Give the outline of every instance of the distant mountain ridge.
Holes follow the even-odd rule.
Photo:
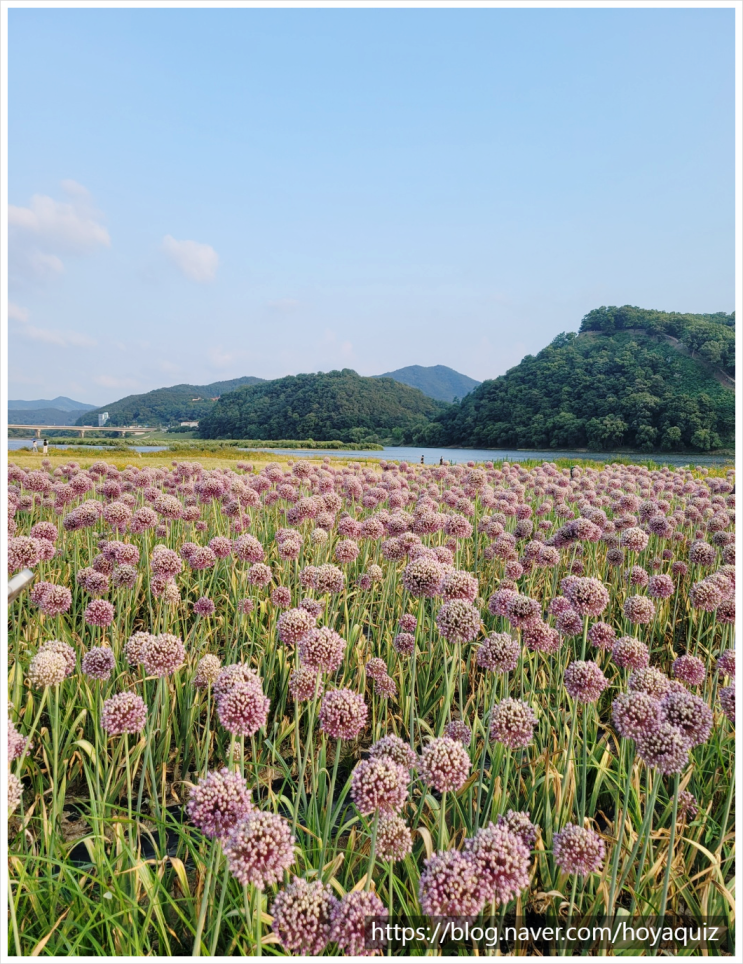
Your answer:
[[[79,410],[64,411],[56,408],[40,408],[38,409],[21,409],[9,410],[8,417],[9,424],[26,425],[73,426],[79,418],[84,417],[84,413]]]
[[[413,365],[372,377],[381,378],[390,378],[419,390],[429,397],[446,402],[452,402],[456,399],[461,399],[482,383],[443,365],[427,366]]]
[[[185,421],[198,421],[208,413],[220,396],[243,386],[264,383],[263,379],[251,376],[243,377],[201,385],[182,384],[158,389],[142,394],[131,395],[85,413],[83,417],[77,419],[76,424],[95,424],[98,415],[108,411],[109,419],[107,424],[112,426],[138,424],[157,425]]]
[[[53,399],[41,399],[29,401],[25,400],[8,400],[8,411],[14,411],[33,410],[52,409],[63,412],[82,411],[90,411],[96,409],[97,406],[73,400],[65,396],[59,396]]]

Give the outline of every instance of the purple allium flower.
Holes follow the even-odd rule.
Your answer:
[[[541,607],[538,601],[530,597],[515,593],[509,597],[506,603],[506,616],[511,623],[516,628],[520,628],[525,627],[541,619]]]
[[[425,868],[420,877],[419,888],[419,901],[423,913],[431,917],[451,917],[476,916],[482,909],[487,898],[487,890],[481,874],[480,866],[471,854],[457,851],[447,851],[435,854],[425,861]]]
[[[369,918],[388,917],[388,911],[377,895],[370,891],[351,891],[332,907],[330,915],[330,939],[337,944],[341,952],[350,957],[372,956],[378,951],[374,948],[366,948],[366,933],[371,931],[371,926],[368,922]]]
[[[497,822],[497,826],[504,826],[513,833],[521,838],[530,851],[537,839],[537,826],[531,822],[529,812],[520,812],[509,809],[505,815],[499,815]]]
[[[85,622],[89,625],[103,627],[110,625],[113,621],[115,613],[113,604],[105,600],[99,599],[93,599],[88,605],[85,610],[84,615]]]
[[[342,664],[346,641],[337,633],[328,627],[323,627],[318,629],[312,628],[305,634],[299,642],[299,657],[302,664],[313,670],[322,670],[323,672],[334,673]]]
[[[67,675],[67,664],[65,658],[62,654],[51,649],[42,648],[30,662],[28,674],[31,685],[38,690],[48,686],[55,686],[63,682]]]
[[[234,541],[232,550],[235,556],[242,561],[253,564],[262,562],[264,558],[264,548],[258,539],[248,534],[242,534]]]
[[[282,613],[278,620],[278,633],[281,641],[288,645],[298,645],[315,625],[315,620],[305,609],[293,608]]]
[[[725,600],[719,605],[716,611],[716,619],[721,624],[727,624],[731,625],[735,623],[735,616],[736,614],[735,599]]]
[[[203,617],[208,617],[214,614],[216,608],[214,602],[206,596],[200,598],[194,603],[193,608],[194,614]]]
[[[719,699],[722,710],[725,715],[734,726],[735,724],[735,687],[733,685],[720,688],[719,693]]]
[[[537,724],[537,718],[532,708],[524,701],[511,698],[506,698],[493,706],[490,724],[490,739],[499,742],[512,749],[526,746],[533,740],[533,731]]]
[[[682,689],[683,690],[668,692],[661,702],[661,709],[664,719],[681,731],[692,747],[699,745],[707,741],[712,728],[713,716],[712,712],[707,704],[697,696]]]
[[[717,557],[716,549],[705,541],[699,540],[692,543],[689,549],[689,560],[692,564],[707,567],[715,565]]]
[[[8,754],[7,761],[9,766],[14,761],[22,756],[30,746],[29,739],[21,735],[16,729],[13,721],[8,719]]]
[[[434,738],[423,748],[418,765],[419,773],[424,783],[441,792],[459,791],[468,778],[471,767],[471,761],[468,753],[461,743],[448,737]]]
[[[439,594],[444,571],[439,563],[434,559],[423,557],[414,560],[408,564],[403,573],[403,586],[412,595],[418,597],[422,596],[433,597]]]
[[[466,571],[453,569],[444,575],[441,585],[441,594],[445,600],[460,599],[473,603],[478,594],[478,579]]]
[[[648,596],[655,598],[664,599],[669,598],[673,595],[675,588],[673,581],[670,576],[663,574],[658,574],[650,577],[648,583]]]
[[[488,826],[480,829],[475,836],[465,842],[465,852],[473,858],[484,890],[486,903],[494,901],[498,904],[504,904],[516,897],[529,886],[529,863],[530,849],[522,837],[514,832],[504,823],[496,825],[491,822]]]
[[[211,654],[207,654],[199,660],[193,681],[195,688],[205,688],[215,683],[221,671],[221,662],[218,656]]]
[[[68,644],[57,640],[51,640],[46,642],[41,646],[40,651],[52,651],[61,654],[65,661],[65,668],[66,676],[70,676],[75,672],[77,663],[77,655],[75,649]]]
[[[588,632],[588,638],[595,647],[606,650],[613,647],[616,636],[615,630],[609,624],[602,622],[596,622],[590,628]]]
[[[734,678],[735,674],[735,650],[730,649],[723,652],[717,660],[716,669],[719,675]]]
[[[311,882],[295,876],[290,884],[278,893],[271,908],[273,918],[272,927],[284,948],[292,955],[303,956],[317,956],[322,954],[330,939],[330,914],[338,902],[333,895],[330,887],[317,880]]]
[[[393,647],[401,656],[412,656],[415,650],[415,637],[412,633],[401,632],[396,635],[393,641]]]
[[[419,759],[411,746],[393,733],[380,739],[369,748],[369,758],[374,759],[385,757],[390,759],[409,770],[415,769]]]
[[[453,720],[445,726],[443,735],[461,743],[466,747],[470,746],[472,735],[472,729],[462,720]]]
[[[630,584],[636,587],[644,587],[648,585],[649,579],[649,575],[645,568],[639,565],[635,565],[626,571],[626,575],[629,580]]]
[[[326,692],[321,703],[319,715],[321,728],[327,735],[336,739],[352,740],[356,738],[366,726],[368,709],[361,695],[348,689],[339,689]]]
[[[571,603],[574,610],[581,616],[587,615],[597,617],[605,610],[609,602],[609,594],[602,582],[595,578],[577,578],[567,589],[566,594]]]
[[[628,668],[635,670],[644,668],[649,665],[649,650],[645,643],[631,636],[623,636],[615,641],[612,651],[613,661],[621,668]]]
[[[322,613],[325,607],[325,603],[321,600],[317,600],[310,598],[303,598],[300,602],[299,607],[306,610],[314,619],[317,619]]]
[[[10,817],[21,803],[23,791],[23,783],[15,774],[9,773],[8,776],[8,816]]]
[[[687,818],[694,821],[699,811],[698,804],[694,796],[688,790],[680,790],[678,796],[678,815],[679,819]]]
[[[257,673],[245,663],[229,664],[221,669],[214,685],[215,700],[219,700],[233,689],[237,684],[246,683],[252,686],[258,690],[262,690],[262,683]]]
[[[93,679],[106,680],[110,678],[111,674],[115,668],[115,658],[112,650],[108,647],[94,647],[85,654],[82,661],[82,672],[87,676]]]
[[[620,537],[620,545],[629,551],[634,552],[641,552],[647,547],[649,539],[649,535],[640,528],[635,526],[632,526],[623,530]]]
[[[252,812],[251,793],[244,778],[240,774],[231,772],[226,767],[216,771],[211,771],[192,788],[187,805],[187,812],[191,822],[207,836],[213,838],[225,838],[235,826]]]
[[[365,815],[378,811],[388,814],[394,814],[402,809],[408,796],[409,771],[386,755],[360,761],[354,769],[351,779],[351,796],[359,812]]]
[[[605,843],[598,834],[592,830],[580,827],[574,824],[567,824],[564,829],[555,835],[553,842],[553,853],[555,862],[562,872],[584,876],[600,870],[605,856]]]
[[[574,612],[569,600],[564,596],[556,596],[551,599],[548,608],[548,613],[556,618],[567,612]]]
[[[557,617],[556,622],[556,626],[559,632],[564,636],[575,636],[581,634],[583,630],[583,622],[579,614],[572,610],[571,608],[560,613]]]
[[[220,723],[229,732],[235,735],[252,736],[266,724],[270,702],[269,698],[264,696],[259,682],[238,682],[217,700],[217,711]]]
[[[380,658],[376,657],[367,661],[365,668],[367,677],[373,680],[380,678],[387,675],[387,667],[385,661]]]
[[[564,680],[566,690],[572,698],[584,704],[596,702],[605,688],[609,687],[609,682],[597,664],[591,661],[575,660],[565,669]]]
[[[300,666],[291,673],[289,680],[289,690],[293,700],[298,703],[305,702],[314,698],[319,695],[320,689],[319,671],[305,666]]]
[[[151,554],[150,561],[150,565],[153,575],[161,578],[165,580],[172,579],[182,572],[183,568],[183,564],[177,553],[158,543],[154,548]]]
[[[143,647],[141,654],[141,661],[148,675],[160,677],[168,676],[180,668],[185,661],[186,653],[184,645],[179,637],[167,633],[163,633],[151,638]]]
[[[125,645],[125,657],[130,666],[135,666],[141,664],[144,648],[152,641],[157,638],[150,633],[138,631],[134,633]]]
[[[662,774],[680,773],[688,763],[689,753],[689,742],[679,729],[666,721],[665,720],[636,740],[637,752],[639,756],[647,766],[657,768]]]
[[[689,599],[693,608],[711,612],[718,608],[723,599],[723,594],[719,586],[710,580],[706,579],[693,585],[689,591]]]
[[[395,699],[397,696],[397,686],[393,678],[385,673],[374,680],[374,693],[381,698],[386,699]]]
[[[513,670],[517,666],[520,652],[519,642],[507,633],[491,633],[477,650],[476,661],[477,665],[485,669],[498,673],[503,673]]]
[[[631,674],[628,681],[628,689],[632,691],[639,691],[644,692],[659,700],[667,693],[670,687],[670,680],[660,671],[653,667],[647,667],[636,671]]]
[[[383,814],[379,819],[377,833],[377,853],[380,859],[388,861],[401,861],[412,851],[412,835],[403,818],[395,814]]]
[[[623,612],[626,618],[633,624],[646,624],[652,622],[655,615],[655,607],[652,600],[645,596],[635,595],[627,598],[624,603]]]
[[[137,578],[137,570],[134,566],[127,564],[120,564],[115,569],[111,578],[112,585],[116,588],[131,588],[135,585]]]
[[[488,603],[488,611],[493,615],[506,617],[507,613],[507,606],[510,599],[515,596],[520,595],[514,590],[505,588],[501,588],[490,596]]]
[[[525,627],[522,631],[522,639],[525,645],[529,650],[552,654],[556,653],[560,649],[563,640],[558,630],[539,620]],[[576,613],[571,614],[579,620]]]
[[[343,591],[345,584],[345,577],[342,571],[337,567],[331,564],[326,563],[318,567],[317,576],[317,591],[321,594],[336,594]]]
[[[254,563],[249,569],[247,575],[248,582],[252,585],[258,588],[264,588],[269,585],[272,579],[272,572],[269,566],[262,563]]]
[[[400,632],[414,634],[417,627],[417,617],[411,614],[403,614],[399,619],[398,624]]]
[[[294,862],[294,841],[289,824],[283,817],[269,812],[251,811],[243,820],[236,824],[223,844],[223,850],[230,872],[244,886],[252,884],[261,891],[268,885],[279,882]]]
[[[128,733],[139,733],[145,728],[147,720],[147,707],[140,695],[130,692],[122,692],[104,701],[101,714],[101,726],[110,736],[116,736]]]
[[[240,614],[246,616],[251,614],[255,607],[255,600],[249,597],[247,597],[238,601],[237,610]]]
[[[279,586],[273,590],[270,597],[273,605],[281,609],[288,609],[291,605],[291,592],[287,587]]]
[[[620,695],[612,702],[612,720],[617,731],[622,738],[638,740],[658,726],[662,719],[661,706],[659,699],[652,695],[641,690],[631,690]]]
[[[460,598],[455,598],[443,604],[436,617],[439,630],[442,636],[450,641],[469,642],[475,639],[479,632],[481,623],[480,612],[470,603]]]
[[[674,678],[693,686],[701,685],[704,681],[706,676],[706,668],[704,662],[699,658],[686,654],[677,658],[672,665],[672,672]]]

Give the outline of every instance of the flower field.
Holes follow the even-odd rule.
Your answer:
[[[735,497],[733,472],[620,465],[563,469],[551,463],[420,467],[307,460],[206,469],[198,462],[176,461],[166,468],[60,461],[9,469],[9,574],[32,567],[35,581],[10,607],[8,683],[10,950],[18,955],[398,955],[442,952],[385,941],[370,947],[364,925],[371,918],[576,924],[670,917],[693,925],[713,919],[727,935],[712,953],[734,954]],[[638,954],[599,940],[537,942],[527,935],[485,950],[464,944],[445,953]]]

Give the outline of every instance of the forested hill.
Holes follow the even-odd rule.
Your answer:
[[[730,315],[676,315],[630,308],[601,308],[585,316],[580,333],[561,334],[536,356],[529,355],[502,377],[486,381],[417,436],[418,442],[486,447],[617,449],[705,451],[734,444],[734,391],[728,385],[733,362],[728,343],[733,332]]]
[[[412,365],[374,377],[389,378],[418,389],[430,397],[445,402],[452,402],[456,399],[461,399],[481,383],[446,366],[438,365],[425,367],[417,365]]]
[[[733,380],[735,371],[735,313],[695,314],[673,313],[624,306],[620,307],[602,307],[591,311],[583,319],[579,332],[598,331],[608,335],[620,331],[644,331],[650,334],[663,335],[679,342],[695,357],[719,369]]]
[[[199,433],[202,438],[291,439],[339,440],[350,442],[393,440],[402,442],[415,430],[425,426],[430,418],[442,412],[447,406],[426,396],[422,392],[388,378],[360,376],[349,368],[339,371],[291,376],[234,391],[222,397],[200,424]]]
[[[86,413],[74,424],[97,424],[97,414],[109,412],[109,425],[129,425],[134,424],[153,425],[168,424],[201,419],[215,406],[215,399],[242,386],[263,383],[262,379],[250,376],[202,385],[183,384],[154,390],[143,394],[131,395]]]

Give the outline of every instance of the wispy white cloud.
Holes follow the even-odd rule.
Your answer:
[[[167,234],[162,240],[162,249],[171,262],[188,278],[198,283],[209,283],[215,279],[220,258],[214,248],[209,245],[190,240],[179,241]]]
[[[9,301],[8,308],[8,316],[10,320],[18,321],[23,323],[27,322],[30,314],[28,309]]]
[[[66,348],[71,347],[94,347],[98,342],[80,333],[72,331],[64,331],[37,327],[32,325],[25,325],[21,328],[16,329],[16,333],[27,339]]]
[[[110,247],[110,236],[102,221],[102,216],[92,205],[89,192],[75,181],[63,181],[61,186],[71,201],[62,202],[45,195],[33,195],[27,207],[8,205],[10,272],[12,280],[48,280],[65,271],[61,255],[78,256],[88,254],[102,247]]]
[[[209,359],[214,367],[219,368],[226,368],[242,358],[246,357],[247,353],[243,350],[227,351],[220,346],[214,346],[209,349],[208,354]]]

